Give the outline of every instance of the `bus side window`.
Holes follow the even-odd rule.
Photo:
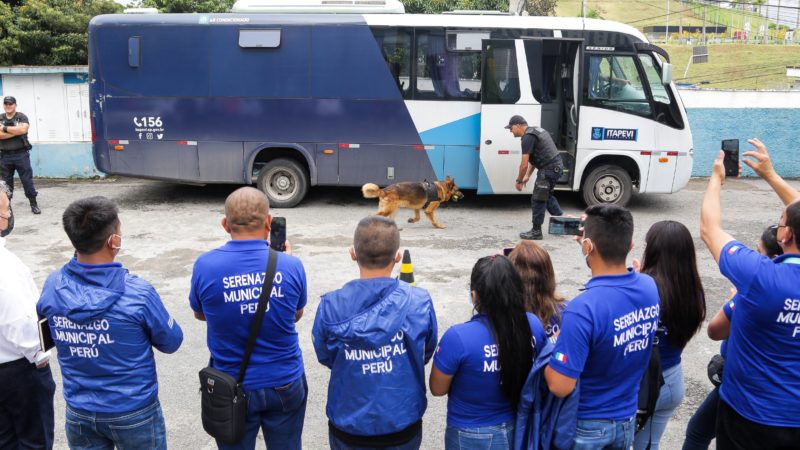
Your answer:
[[[652,112],[643,83],[633,56],[621,55],[589,55],[588,73],[586,93],[587,91],[586,105],[621,111],[647,117],[651,116]]]
[[[485,76],[483,80],[483,93],[482,104],[514,104],[520,99],[520,91],[515,48],[512,40],[509,44],[504,45],[496,43],[486,49],[485,62]]]
[[[480,99],[481,73],[481,51],[452,51],[448,50],[444,32],[432,31],[418,31],[417,35],[416,90],[415,99],[442,99],[475,100]]]
[[[411,65],[411,34],[409,30],[392,28],[373,28],[372,31],[388,69],[402,96],[407,99],[411,97],[410,69]]]

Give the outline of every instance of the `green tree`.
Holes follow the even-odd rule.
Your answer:
[[[508,0],[402,0],[407,13],[412,13],[435,14],[447,11],[460,10],[481,10],[508,11],[509,4]]]
[[[220,13],[229,11],[235,2],[235,0],[142,0],[142,7],[152,7],[156,8],[163,13],[191,13],[195,12],[204,13]]]
[[[29,65],[79,65],[86,64],[88,59],[88,47],[87,28],[92,16],[120,12],[123,7],[109,0],[25,0],[16,10],[6,9],[7,5],[0,6],[0,19],[4,28],[0,30],[0,60],[5,60],[6,64]]]
[[[527,0],[527,10],[529,15],[534,16],[546,16],[555,15],[558,0]]]
[[[15,52],[19,47],[19,42],[15,36],[11,34],[15,27],[14,25],[15,17],[12,7],[5,3],[0,3],[0,66],[7,66],[13,64],[13,56]]]

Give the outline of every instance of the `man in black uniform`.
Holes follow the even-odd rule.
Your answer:
[[[520,233],[521,239],[539,240],[543,239],[542,227],[546,209],[552,217],[564,215],[557,200],[553,194],[554,188],[563,171],[563,163],[558,150],[549,133],[541,127],[529,127],[523,116],[515,115],[510,118],[509,123],[505,128],[510,130],[515,137],[521,137],[522,155],[515,186],[518,191],[522,190],[528,182],[533,171],[538,168],[531,199],[532,209],[532,230]]]
[[[36,200],[37,193],[34,186],[29,153],[31,146],[27,137],[29,126],[29,121],[26,115],[16,111],[16,98],[7,95],[3,100],[5,114],[0,116],[2,128],[0,132],[0,164],[2,168],[2,177],[13,194],[13,182],[14,170],[18,173],[24,188],[25,195],[29,200],[32,212],[39,215],[41,211]]]

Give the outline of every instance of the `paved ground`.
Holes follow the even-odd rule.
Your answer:
[[[203,431],[199,421],[199,401],[197,373],[207,360],[204,323],[194,320],[187,299],[192,264],[199,254],[226,242],[226,235],[219,224],[224,199],[236,186],[197,187],[126,179],[91,181],[38,181],[43,215],[32,216],[23,198],[15,198],[16,228],[6,244],[31,268],[40,287],[48,274],[66,262],[74,252],[60,225],[61,214],[68,203],[84,196],[104,195],[117,201],[121,209],[124,238],[119,260],[131,271],[150,281],[159,291],[166,306],[183,328],[185,339],[182,348],[174,355],[157,355],[160,395],[167,423],[169,447],[179,449],[214,448],[213,442]],[[471,313],[466,287],[470,270],[476,259],[516,243],[518,233],[531,224],[528,197],[512,196],[484,197],[468,192],[465,201],[440,208],[438,217],[448,228],[437,231],[424,218],[419,224],[402,224],[402,247],[410,249],[418,285],[429,290],[435,303],[441,333],[453,324],[467,320]],[[357,221],[376,209],[376,201],[362,199],[358,188],[315,188],[299,208],[272,211],[276,215],[287,217],[289,239],[295,244],[295,253],[305,264],[309,282],[309,300],[304,318],[297,324],[310,387],[304,439],[305,448],[318,449],[327,447],[325,404],[329,372],[315,360],[311,339],[311,330],[320,295],[357,276],[357,269],[346,253]],[[745,243],[754,244],[764,226],[777,222],[781,204],[765,183],[757,180],[733,180],[724,187],[725,227]],[[681,220],[698,236],[699,210],[706,179],[695,179],[680,194],[635,196],[630,206],[636,221],[634,256],[640,257],[644,234],[652,223],[665,219]],[[710,389],[704,367],[711,356],[718,352],[718,344],[709,340],[703,329],[685,350],[683,368],[686,379],[686,398],[670,423],[661,448],[679,449],[688,419]],[[549,236],[542,242],[553,258],[561,293],[572,298],[590,275],[577,246],[569,238]],[[709,318],[716,312],[729,288],[700,239],[696,236],[701,271],[709,304]],[[425,419],[423,449],[442,449],[447,400],[430,398]],[[56,398],[56,448],[66,448],[63,426],[64,407],[58,366],[53,364],[58,387]],[[577,195],[560,193],[559,197],[566,212],[577,213],[583,208]],[[398,217],[403,223],[409,213],[402,211]]]

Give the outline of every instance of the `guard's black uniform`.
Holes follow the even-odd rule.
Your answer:
[[[547,131],[539,127],[528,127],[522,137],[521,145],[522,153],[529,155],[529,163],[538,169],[531,200],[533,230],[539,230],[544,221],[545,209],[553,216],[561,216],[563,212],[556,198],[552,195],[555,185],[563,172],[563,163],[558,149]]]
[[[18,173],[24,188],[25,195],[31,202],[31,206],[35,205],[37,193],[34,186],[32,169],[29,155],[30,145],[26,135],[17,136],[0,140],[0,159],[3,169],[3,178],[6,183],[13,194],[14,187],[13,182],[14,170]],[[4,114],[0,115],[0,120],[3,126],[15,126],[21,123],[28,125],[29,121],[26,115],[20,112],[16,112],[10,119]]]

